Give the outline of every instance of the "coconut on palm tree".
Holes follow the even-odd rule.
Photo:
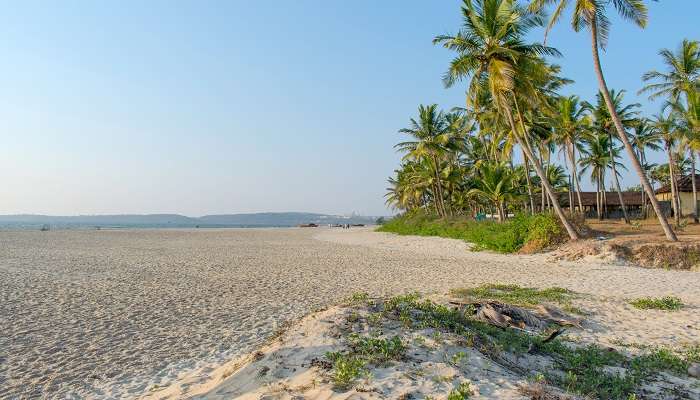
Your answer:
[[[644,28],[647,22],[647,8],[642,0],[615,0],[611,1],[591,0],[531,0],[529,9],[534,12],[540,11],[548,5],[556,4],[545,32],[545,37],[554,24],[560,19],[568,5],[574,3],[574,9],[572,15],[572,28],[577,32],[583,29],[589,29],[594,67],[600,90],[612,119],[617,135],[622,142],[633,167],[638,175],[644,190],[647,194],[667,238],[672,241],[678,241],[676,236],[662,212],[653,190],[636,155],[619,116],[615,111],[614,106],[602,69],[599,52],[601,48],[605,48],[611,23],[606,15],[607,7],[611,4],[622,18],[632,21],[638,26]]]

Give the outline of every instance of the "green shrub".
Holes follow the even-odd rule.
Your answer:
[[[516,252],[526,246],[528,251],[537,251],[548,246],[561,242],[566,238],[565,233],[557,217],[549,213],[537,214],[520,214],[513,218],[502,223],[491,221],[476,221],[468,217],[441,218],[425,212],[412,212],[393,218],[378,229],[378,231],[395,233],[402,235],[436,236],[464,240],[473,244],[475,250],[485,249],[503,253],[511,253]]]
[[[327,358],[332,361],[333,365],[332,374],[332,380],[335,388],[342,390],[348,390],[354,383],[365,371],[365,364],[364,360],[338,352],[331,352],[326,354]]]
[[[469,288],[455,289],[451,291],[452,295],[478,301],[487,300],[495,300],[514,305],[521,306],[532,306],[540,304],[544,302],[550,302],[566,304],[576,295],[567,289],[556,287],[541,289],[522,287],[512,284],[486,284],[481,286],[473,288]]]
[[[382,364],[392,360],[400,360],[406,351],[406,347],[398,336],[390,339],[368,337],[364,337],[354,333],[349,336],[349,344],[353,354],[371,363],[378,364]]]
[[[447,400],[465,400],[470,398],[472,393],[471,385],[467,382],[462,382],[457,388],[451,391],[448,395]]]
[[[683,303],[679,298],[671,296],[668,296],[660,298],[647,297],[635,299],[629,303],[636,308],[641,309],[652,309],[672,311],[678,310],[683,307]]]

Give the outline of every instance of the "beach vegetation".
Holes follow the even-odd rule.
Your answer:
[[[469,382],[465,381],[460,383],[459,386],[451,391],[450,392],[447,397],[447,400],[462,400],[469,399],[472,394],[472,390],[471,386]]]
[[[531,252],[546,248],[562,242],[566,240],[566,234],[557,217],[549,213],[527,214],[520,214],[500,224],[494,221],[477,221],[467,217],[459,217],[441,218],[436,215],[417,210],[394,218],[377,230],[384,232],[390,232],[402,235],[437,236],[463,240],[473,244],[472,250],[489,250],[504,253],[514,253],[526,247]]]
[[[364,292],[355,292],[349,297],[348,302],[352,305],[362,305],[369,301],[369,297],[368,293]]]
[[[672,296],[667,296],[658,298],[650,297],[644,297],[635,299],[629,302],[635,308],[646,310],[653,309],[658,310],[673,311],[681,309],[683,306],[682,300],[676,297]]]
[[[332,363],[331,378],[335,389],[344,390],[350,389],[355,382],[366,372],[365,365],[365,361],[358,357],[340,352],[330,352],[325,355]]]
[[[528,307],[538,305],[544,302],[567,304],[576,295],[572,292],[563,288],[555,287],[540,289],[519,286],[512,284],[487,284],[477,287],[451,290],[451,294],[456,297],[464,298],[473,301],[483,301],[494,300],[514,305]]]
[[[406,346],[399,337],[386,338],[382,338],[362,336],[353,333],[348,336],[348,351],[342,351],[328,352],[324,355],[332,365],[330,374],[334,387],[339,390],[347,390],[351,388],[358,379],[369,374],[368,365],[384,365],[393,360],[399,360],[403,358],[406,350]]]
[[[395,336],[390,339],[361,336],[356,334],[351,334],[348,339],[350,349],[352,354],[370,363],[377,364],[383,364],[393,360],[400,360],[404,355],[406,348],[401,339]]]
[[[446,306],[422,298],[414,293],[389,299],[383,304],[388,315],[396,315],[399,310],[410,310],[415,321],[413,326],[419,328],[432,328],[439,332],[468,337],[474,348],[488,357],[501,361],[504,352],[523,355],[536,355],[550,357],[556,370],[542,371],[542,379],[573,394],[602,399],[634,398],[644,384],[661,372],[684,376],[690,363],[700,355],[699,348],[690,348],[683,352],[662,348],[648,348],[639,354],[630,356],[613,349],[592,344],[582,345],[567,341],[558,337],[548,341],[542,336],[529,334],[521,330],[509,328],[501,328],[475,319],[470,311]],[[565,299],[568,292],[557,289],[550,291],[545,289],[537,300],[543,299],[555,301]],[[533,304],[532,296],[514,297],[526,304]]]

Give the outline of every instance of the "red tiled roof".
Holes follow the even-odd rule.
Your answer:
[[[692,175],[686,175],[678,180],[678,187],[680,192],[692,192]],[[664,193],[670,193],[670,185],[665,185],[655,191],[655,193],[659,194]],[[696,174],[695,179],[697,189],[700,190],[700,174]]]

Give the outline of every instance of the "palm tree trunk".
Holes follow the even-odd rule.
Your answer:
[[[574,203],[573,193],[574,191],[572,178],[570,175],[567,180],[568,197],[569,203],[569,210],[570,214],[574,214],[575,201]]]
[[[601,188],[600,173],[598,173],[598,176],[596,180],[597,182],[596,200],[597,204],[597,214],[598,220],[602,220],[602,199]]]
[[[595,13],[593,13],[591,24],[591,41],[593,58],[595,71],[603,97],[609,112],[612,118],[619,137],[624,145],[633,167],[640,178],[643,188],[647,194],[661,226],[668,240],[676,242],[678,240],[671,227],[662,212],[653,190],[635,154],[631,144],[622,125],[620,118],[613,105],[608,88],[603,75],[598,49],[598,28]]]
[[[626,224],[630,224],[630,220],[627,211],[623,198],[616,169],[616,163],[613,152],[613,140],[612,135],[610,131],[608,131],[609,143],[609,152],[611,160],[611,165],[614,182],[618,196],[621,208],[623,212],[623,216]]]
[[[436,202],[439,206],[440,210],[439,209],[438,214],[442,217],[446,216],[445,208],[443,201],[443,196],[441,184],[437,159],[433,154],[432,158],[434,165],[434,170],[436,182]]]
[[[646,219],[647,217],[647,209],[646,198],[646,194],[644,190],[641,191],[642,203],[642,219]],[[643,149],[639,149],[639,154],[642,165],[646,165],[646,160],[645,153]]]
[[[676,199],[677,193],[675,182],[674,165],[674,160],[673,153],[670,142],[666,141],[666,149],[668,154],[669,162],[670,187],[671,191],[671,198],[672,206],[674,214],[674,219],[677,226],[680,225],[680,216],[678,204]]]
[[[698,195],[696,185],[696,159],[694,151],[691,148],[690,152],[691,158],[691,178],[693,194],[693,219],[696,224],[700,222],[700,217],[698,207]]]
[[[532,186],[530,176],[530,171],[529,162],[526,155],[524,150],[522,150],[524,161],[526,176],[527,187],[530,205],[530,209],[531,213],[535,213],[534,201],[533,196]]]
[[[547,180],[544,172],[534,156],[530,148],[521,141],[519,135],[517,135],[517,129],[510,108],[505,107],[505,110],[508,121],[516,139],[519,143],[526,155],[532,162],[536,173],[543,183],[548,195],[550,196],[555,212],[560,219],[571,240],[578,240],[579,238],[578,234],[566,217],[558,202],[553,189]],[[517,107],[517,100],[514,98],[519,117],[522,118]],[[522,135],[526,135],[526,131],[523,129]],[[521,119],[522,128],[524,125]]]
[[[601,172],[602,177],[601,181],[602,185],[602,191],[603,211],[603,218],[608,218],[608,211],[607,194],[607,190],[605,184],[605,171]]]
[[[570,158],[572,166],[572,170],[573,178],[577,196],[579,207],[579,211],[583,213],[583,207],[581,195],[580,184],[578,179],[578,175],[576,167],[575,149],[573,143],[569,142],[567,146],[567,150],[570,154]]]
[[[546,207],[545,202],[545,190],[542,182],[540,182],[541,200],[541,205],[540,210],[541,212],[545,212]]]

